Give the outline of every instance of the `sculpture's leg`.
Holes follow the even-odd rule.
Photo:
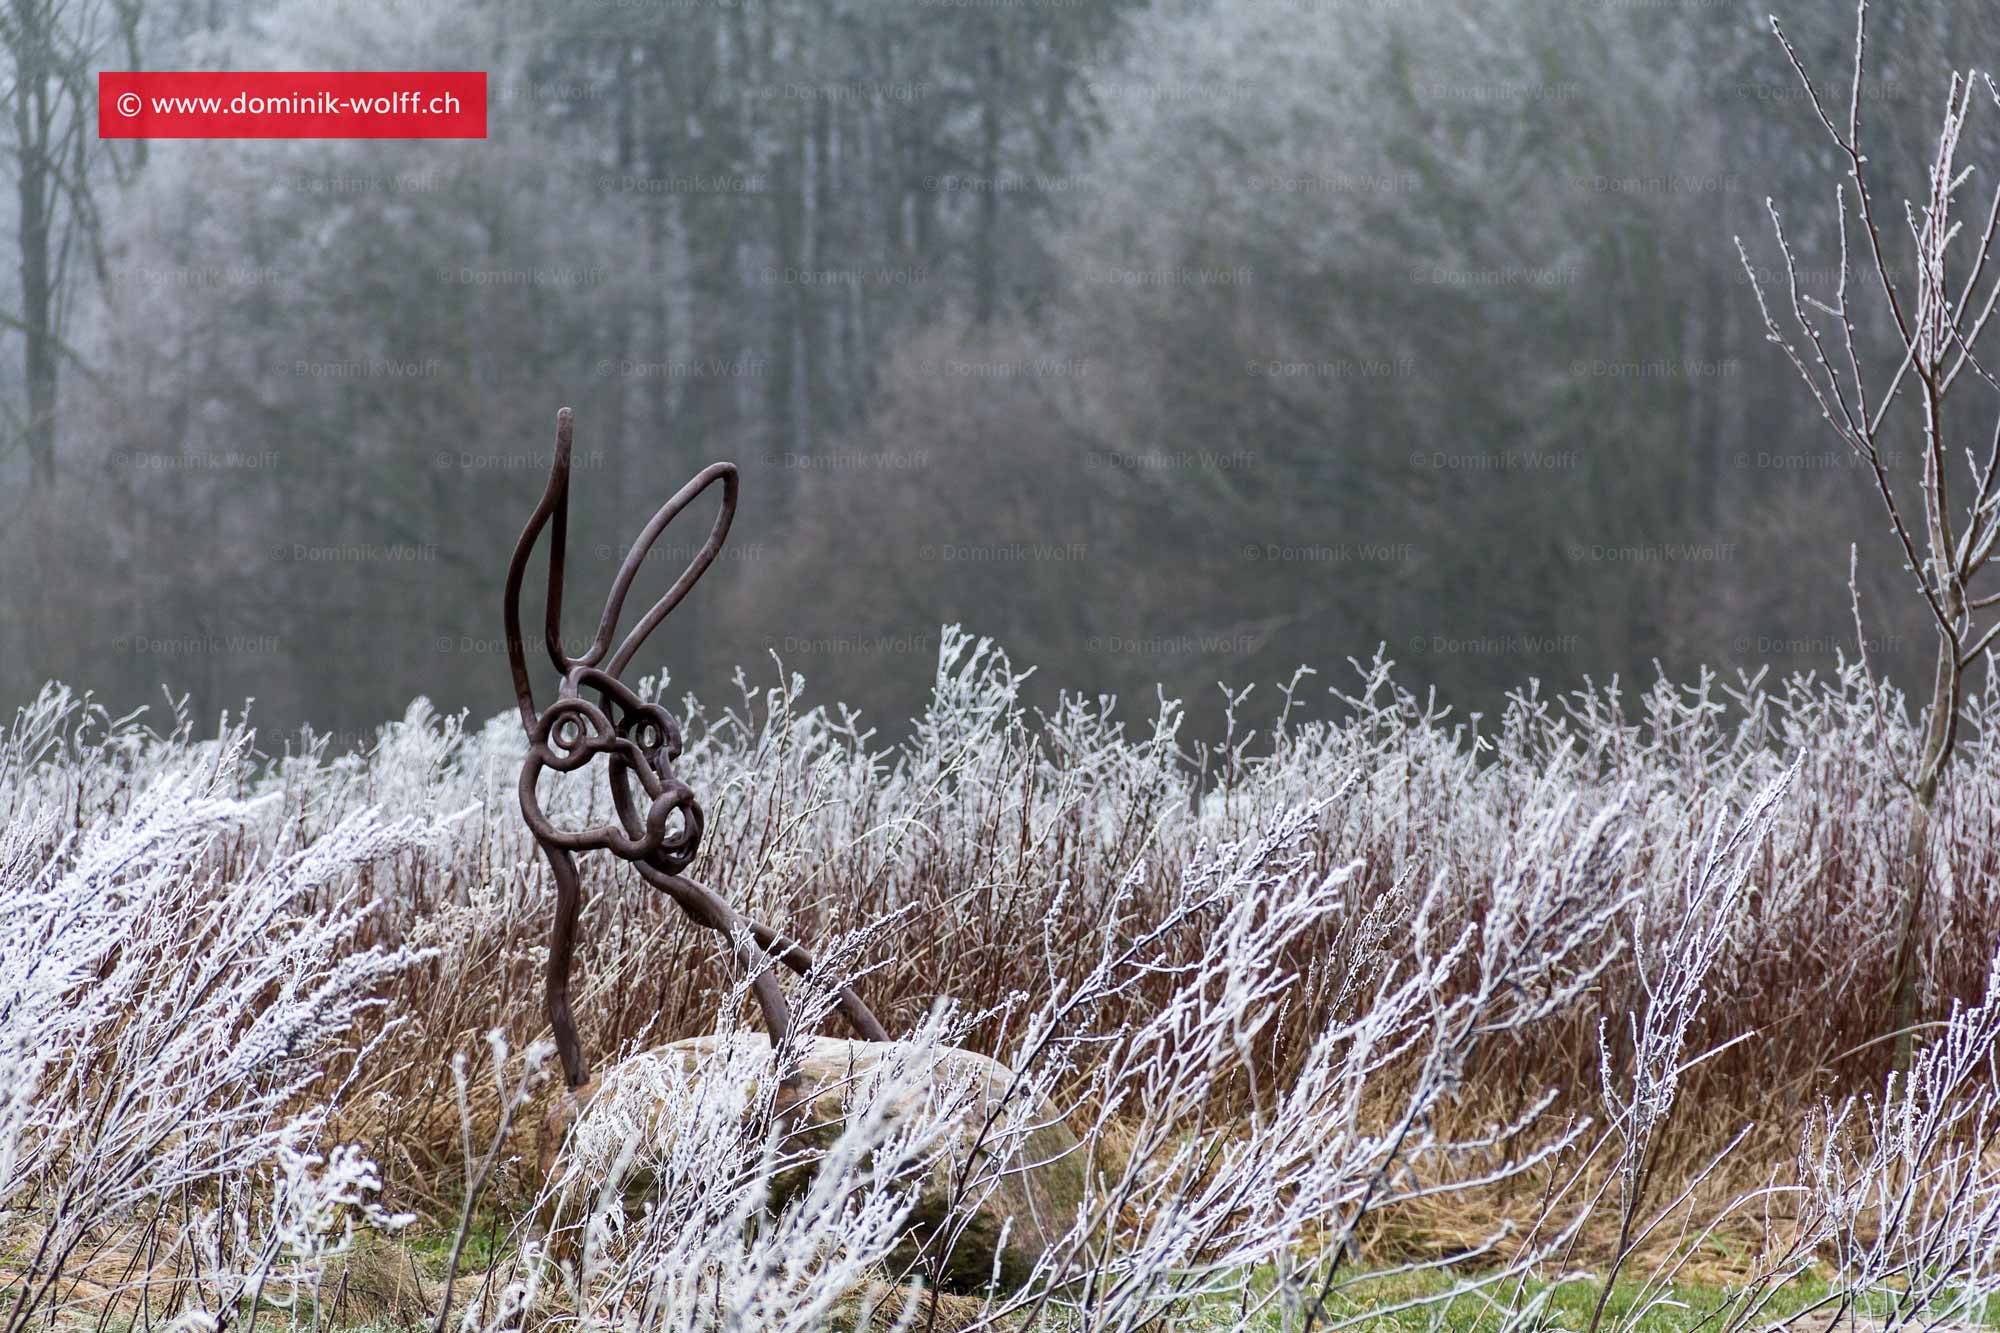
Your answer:
[[[642,874],[651,883],[669,894],[686,912],[707,924],[715,924],[704,919],[703,910],[744,922],[763,950],[803,977],[815,966],[812,954],[801,945],[768,926],[736,913],[718,894],[685,874],[672,873],[641,863]],[[851,987],[842,986],[836,993],[836,1006],[857,1036],[864,1040],[886,1042],[890,1040],[885,1028]]]
[[[568,851],[544,844],[544,850],[553,872],[557,890],[555,921],[551,939],[545,996],[546,1008],[567,1086],[572,1089],[582,1086],[588,1078],[570,1002],[569,983],[578,917],[584,901],[575,859]]]
[[[750,985],[761,1010],[774,1052],[783,1046],[792,1030],[790,1011],[781,986],[767,959],[755,949],[738,950],[744,966],[757,969]],[[801,1070],[795,1069],[780,1080],[776,1110],[782,1116],[790,1116],[803,1100],[803,1076]]]
[[[751,974],[751,993],[759,1005],[774,1051],[785,1043],[792,1029],[789,1004],[766,955],[742,937],[745,932],[761,943],[760,927],[744,919],[717,894],[696,882],[640,861],[637,865],[644,879],[666,892],[691,919],[728,937],[739,963]],[[801,1098],[802,1076],[795,1071],[780,1082],[779,1110],[788,1114]]]
[[[749,927],[760,945],[799,975],[806,975],[814,966],[813,956],[801,945],[762,923],[750,920]],[[843,986],[837,992],[837,1007],[859,1038],[869,1041],[886,1042],[891,1039],[877,1018],[851,987]]]

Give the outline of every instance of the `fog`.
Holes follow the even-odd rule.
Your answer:
[[[253,704],[271,745],[304,722],[358,742],[420,695],[481,720],[512,705],[499,610],[507,557],[545,485],[558,407],[576,413],[566,636],[587,639],[618,561],[653,509],[711,460],[742,468],[741,508],[724,555],[637,660],[717,706],[788,669],[893,737],[924,701],[945,623],[998,639],[1042,692],[1116,693],[1141,718],[1161,691],[1188,701],[1194,732],[1221,729],[1227,684],[1249,723],[1281,705],[1288,680],[1320,710],[1378,653],[1461,715],[1581,683],[1825,671],[1857,650],[1849,548],[1872,667],[1911,687],[1925,680],[1934,639],[1872,485],[1766,334],[1744,265],[1786,287],[1765,200],[1783,217],[1803,287],[1829,300],[1838,277],[1840,161],[1757,0],[1239,0],[1150,6],[1106,0],[421,0],[17,0],[4,23],[10,189],[0,194],[0,717],[57,678],[120,709],[182,696],[201,718]],[[485,140],[99,140],[95,73],[109,69],[485,70],[490,96]],[[1908,261],[1902,197],[1922,195],[1951,67],[1991,56],[2000,10],[1959,0],[1885,7],[1871,18],[1866,122],[1891,263]],[[1803,3],[1780,15],[1807,67],[1845,78],[1853,14]],[[634,604],[662,592],[707,531],[708,500],[671,527],[640,577]],[[1922,421],[1914,411],[1887,436],[1890,471],[1914,484]],[[1996,116],[1974,116],[1960,158],[1991,162]],[[1878,358],[1896,345],[1879,301],[1856,334]]]

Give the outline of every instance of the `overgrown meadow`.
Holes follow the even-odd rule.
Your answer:
[[[422,700],[357,752],[165,708],[123,719],[56,685],[0,734],[0,1290],[7,1329],[424,1327],[633,1329],[1430,1327],[1736,1330],[1862,1316],[1893,1329],[1980,1323],[2000,1285],[2000,768],[1992,698],[1973,698],[1929,841],[1916,1026],[1894,1024],[1907,794],[1892,775],[1916,741],[1907,702],[1854,666],[1830,678],[1629,682],[1552,699],[1526,687],[1498,717],[1457,717],[1399,689],[1388,663],[1355,663],[1285,682],[1281,724],[1210,747],[1183,740],[1180,702],[1069,697],[1047,714],[1021,702],[1022,672],[992,643],[946,631],[932,697],[902,743],[886,744],[846,710],[803,706],[803,682],[773,662],[745,670],[727,698],[670,696],[688,731],[683,773],[708,811],[698,875],[751,913],[818,948],[820,968],[790,991],[801,1028],[839,1035],[832,991],[851,982],[904,1041],[849,1090],[847,1115],[807,1141],[775,1095],[798,1050],[766,1045],[731,950],[605,855],[589,856],[575,1007],[592,1060],[624,1081],[564,1126],[541,1001],[553,888],[517,810],[519,721],[440,716]],[[1031,1172],[1053,1132],[1077,1181],[1024,1265],[967,1265],[982,1208]],[[580,780],[543,794],[574,825],[609,818],[609,794]],[[949,1073],[961,1047],[1006,1067],[998,1096]],[[692,1064],[648,1056],[671,1041],[719,1035]]]

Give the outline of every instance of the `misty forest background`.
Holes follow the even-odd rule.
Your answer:
[[[418,695],[486,717],[509,702],[498,609],[506,555],[543,485],[557,406],[578,412],[568,631],[586,633],[625,545],[657,503],[712,458],[744,467],[743,505],[728,553],[643,659],[710,697],[766,650],[893,730],[933,677],[939,624],[959,620],[1041,667],[1036,684],[1150,698],[1157,681],[1214,724],[1214,684],[1282,681],[1302,661],[1326,669],[1385,643],[1405,683],[1474,710],[1527,683],[1826,667],[1854,647],[1847,546],[1859,541],[1871,665],[1907,685],[1927,672],[1933,643],[1867,482],[1763,333],[1732,237],[1777,275],[1764,198],[1783,212],[1812,290],[1831,294],[1836,154],[1767,30],[1768,0],[1234,0],[1146,5],[1115,0],[9,0],[1,26],[9,184],[0,204],[0,702],[10,709],[55,675],[123,707],[185,691],[208,716],[254,697],[259,721],[362,735]],[[99,142],[94,73],[116,68],[486,69],[491,137],[475,142]],[[1884,4],[1872,15],[1867,137],[1901,197],[1920,191],[1950,67],[2000,51],[2000,11],[1987,0]],[[1840,84],[1851,60],[1852,8],[1805,0],[1780,12],[1809,69]],[[705,511],[661,542],[662,588],[706,527]],[[1961,157],[1993,161],[1991,116]]]

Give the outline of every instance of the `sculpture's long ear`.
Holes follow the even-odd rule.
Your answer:
[[[558,412],[555,450],[549,481],[541,500],[517,541],[507,572],[503,611],[508,654],[522,720],[531,737],[538,719],[520,628],[520,590],[530,555],[543,527],[553,520],[552,545],[549,557],[546,630],[548,652],[559,673],[566,673],[570,666],[561,649],[559,632],[566,537],[572,425],[572,413],[566,406]]]
[[[608,674],[618,677],[647,636],[674,609],[718,556],[732,524],[738,496],[738,472],[733,463],[719,462],[710,465],[680,489],[650,520],[627,554],[608,597],[598,631],[589,653],[581,661],[594,663],[609,644],[630,585],[654,542],[669,524],[689,504],[718,480],[723,486],[722,505],[704,545],[666,593],[633,628],[604,667]]]

